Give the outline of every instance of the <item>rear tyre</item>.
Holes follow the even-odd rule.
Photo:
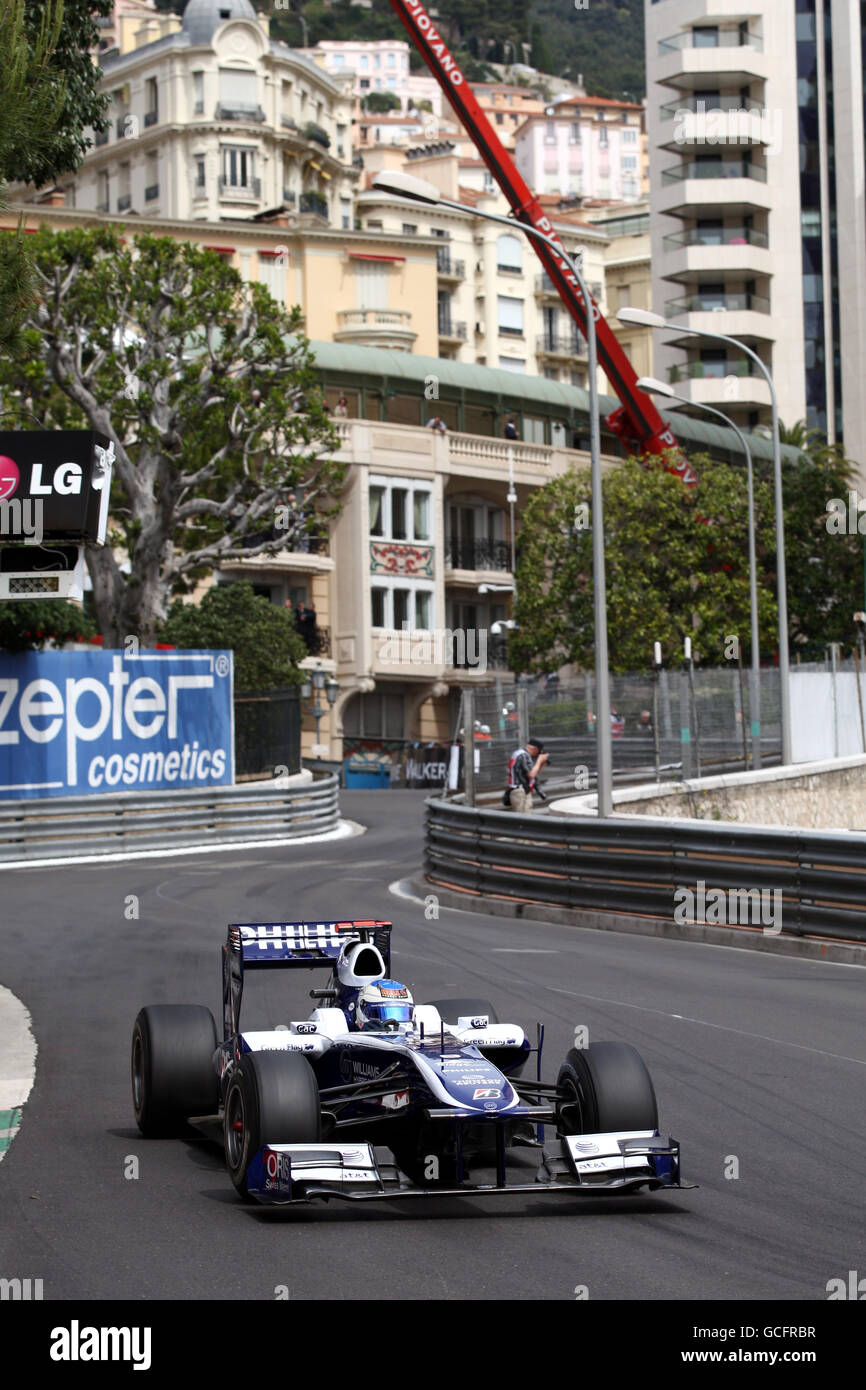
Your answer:
[[[488,1001],[482,999],[464,998],[454,998],[428,1001],[429,1004],[436,1008],[445,1023],[456,1026],[459,1017],[487,1015],[491,1024],[495,1024],[499,1022],[495,1009]]]
[[[213,1059],[217,1044],[215,1023],[210,1010],[201,1006],[179,1005],[158,1005],[143,1008],[136,1018],[132,1038],[131,1071],[134,1112],[139,1129],[147,1137],[167,1136],[183,1132],[187,1116],[217,1113],[219,1105],[218,1081]]]
[[[630,1045],[618,1042],[599,1042],[581,1050],[570,1049],[558,1075],[557,1128],[563,1134],[600,1133],[635,1130],[655,1130],[658,1126],[657,1103],[650,1075],[639,1053]]]
[[[316,1142],[321,1138],[321,1115],[318,1083],[311,1066],[300,1054],[288,1052],[246,1053],[232,1071],[226,1095],[224,1118],[224,1138],[226,1162],[233,1183],[240,1196],[248,1198],[247,1169],[256,1154],[265,1144]]]

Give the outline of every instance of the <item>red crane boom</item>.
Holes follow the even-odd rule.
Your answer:
[[[407,33],[446,95],[460,122],[471,136],[481,156],[509,202],[517,220],[531,225],[552,238],[553,244],[546,246],[535,238],[530,238],[534,249],[567,308],[585,337],[586,309],[578,283],[563,258],[564,248],[541,204],[528,188],[484,113],[437,28],[419,0],[390,0]],[[689,488],[697,484],[697,477],[683,454],[671,429],[666,425],[650,397],[637,387],[637,375],[595,302],[591,299],[591,311],[596,322],[598,360],[622,405],[607,418],[608,427],[633,451],[660,454],[669,449],[677,452],[672,468]]]

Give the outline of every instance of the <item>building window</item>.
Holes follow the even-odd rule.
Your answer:
[[[156,78],[147,78],[145,85],[145,125],[152,125],[156,123],[158,119],[158,87]]]
[[[599,130],[599,142],[600,148],[605,149],[608,147],[609,139],[609,134],[606,127],[602,126]]]
[[[370,531],[372,537],[386,540],[416,542],[430,542],[431,486],[426,484],[419,484],[407,479],[392,480],[378,479],[370,483],[369,492]]]
[[[354,738],[377,739],[385,738],[402,739],[404,732],[404,698],[403,694],[377,693],[357,694],[347,702],[343,717],[344,736]]]
[[[497,301],[499,334],[510,336],[521,336],[523,332],[523,299],[506,296],[498,296]]]
[[[579,122],[571,122],[569,129],[569,143],[574,144],[581,144],[581,127]]]
[[[286,284],[287,272],[282,253],[270,254],[259,250],[259,280],[269,292],[272,298],[280,305],[287,306],[287,291]]]
[[[520,237],[510,234],[505,234],[497,237],[497,269],[501,271],[522,272],[522,260],[523,244]]]
[[[418,224],[402,223],[402,233],[404,236],[409,235],[417,235],[418,231]]]
[[[554,121],[547,121],[545,125],[545,129],[544,144],[556,144],[556,130]]]
[[[377,582],[371,585],[371,627],[401,631],[405,629],[412,631],[431,629],[434,609],[433,590],[401,577],[385,583]]]
[[[618,299],[618,308],[626,307],[632,304],[631,295],[631,286],[627,284],[621,284],[617,287]]]
[[[195,158],[195,186],[196,190],[204,190],[206,186],[206,157],[198,154]]]
[[[107,171],[99,171],[97,178],[97,210],[108,212],[110,204],[110,192],[109,175]]]
[[[254,71],[229,69],[221,69],[219,75],[220,106],[229,111],[253,115],[257,110],[257,76]]]
[[[359,65],[360,69],[365,70],[368,68],[368,56],[365,54],[361,54],[359,60]]]
[[[637,143],[637,131],[634,129],[625,129],[622,133],[622,139],[624,144],[633,145]]]
[[[524,373],[526,369],[526,363],[524,359],[519,359],[508,356],[499,356],[498,361],[499,368],[520,373]]]
[[[251,186],[253,178],[253,169],[254,151],[248,148],[227,146],[222,148],[223,176],[224,184],[229,187],[247,188]]]
[[[622,166],[623,170],[637,170],[637,155],[622,155]]]
[[[350,229],[351,225],[351,200],[347,198],[341,198],[340,202],[341,212],[341,224],[343,229]]]

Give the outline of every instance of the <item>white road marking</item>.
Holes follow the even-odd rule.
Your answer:
[[[17,1111],[28,1098],[34,1082],[37,1045],[32,1029],[30,1016],[25,1006],[6,988],[0,985],[0,1111]],[[14,1122],[0,1133],[0,1161],[4,1157],[18,1128],[18,1123]]]
[[[546,986],[550,991],[578,998],[636,1010],[694,1024],[744,1037],[790,1047],[836,1060],[842,1060],[866,1066],[866,1059],[856,1058],[793,1042],[789,1040],[771,1037],[707,1021],[610,998],[595,996],[551,986]]]
[[[490,953],[517,954],[558,954],[558,950],[546,948],[490,948]]]

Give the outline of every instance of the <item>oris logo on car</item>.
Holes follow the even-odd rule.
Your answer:
[[[291,1164],[290,1157],[286,1154],[270,1152],[266,1155],[265,1166],[268,1177],[276,1183],[290,1183],[291,1173]]]

